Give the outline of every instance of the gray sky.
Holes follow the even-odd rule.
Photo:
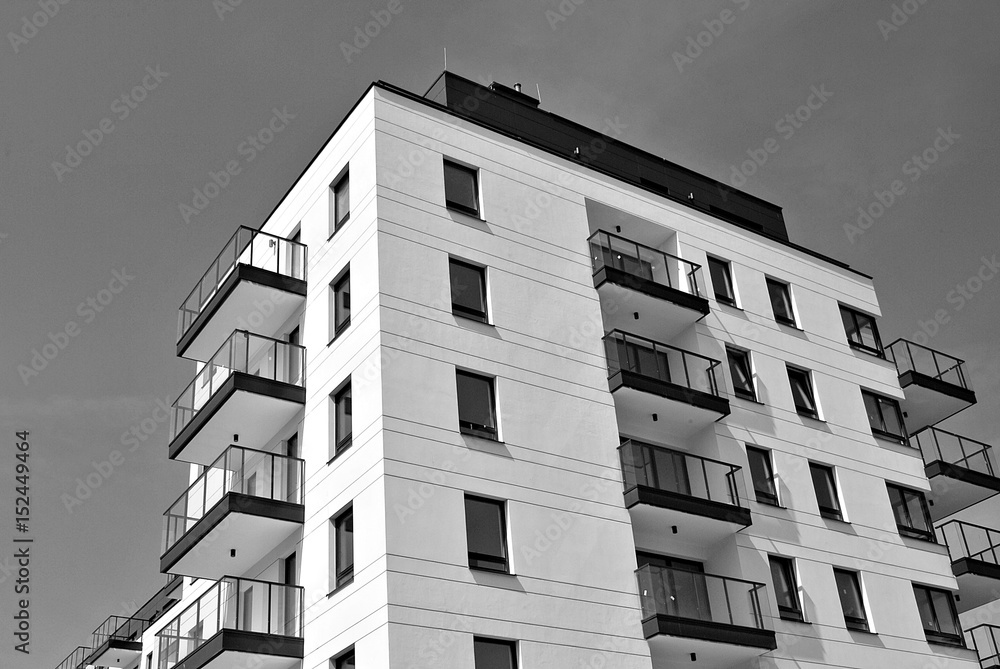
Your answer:
[[[164,582],[158,571],[163,512],[184,488],[186,467],[166,460],[167,424],[155,421],[158,398],[170,404],[194,374],[192,365],[173,356],[178,306],[239,224],[258,226],[372,79],[381,79],[422,93],[442,70],[442,47],[447,46],[449,69],[475,80],[541,85],[542,107],[598,129],[617,117],[624,141],[731,184],[737,167],[766,145],[778,149],[746,179],[743,189],[783,206],[792,240],[874,275],[884,315],[879,326],[887,343],[941,316],[930,345],[964,358],[981,402],[945,426],[974,438],[992,440],[1000,411],[997,330],[1000,284],[982,264],[1000,252],[996,223],[1000,112],[1000,3],[990,0],[908,2],[892,2],[747,0],[677,1],[519,0],[480,2],[398,0],[402,8],[366,46],[345,56],[344,48],[387,2],[245,1],[219,16],[221,0],[177,2],[75,0],[45,18],[37,1],[9,1],[0,6],[0,155],[0,565],[14,552],[14,430],[31,430],[32,655],[14,653],[11,618],[15,602],[12,580],[0,566],[0,666],[51,669],[124,601],[140,604]],[[244,168],[202,212],[185,222],[179,207],[232,159]],[[275,107],[295,116],[251,162],[240,144],[270,122]],[[124,457],[71,513],[64,499],[117,448]],[[849,239],[845,229],[896,180],[898,194],[865,231]],[[66,344],[42,371],[24,381],[18,370],[51,340]],[[103,118],[105,131],[89,155],[67,158],[66,146],[97,137]],[[808,102],[812,89],[825,91],[803,122],[781,121]],[[131,427],[152,431],[144,441],[121,444]],[[933,165],[911,161],[936,145]],[[72,336],[58,336],[73,321]]]

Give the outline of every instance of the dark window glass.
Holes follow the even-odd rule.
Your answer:
[[[469,564],[470,568],[508,572],[506,540],[506,525],[504,503],[500,501],[467,495],[465,495],[465,506]]]
[[[730,266],[728,262],[714,258],[710,256],[707,259],[716,300],[720,302],[734,306],[736,305],[735,296],[730,270]]]
[[[756,498],[758,502],[774,505],[779,504],[775,479],[769,452],[755,447],[747,446],[747,455]]]
[[[796,410],[799,414],[814,418],[818,418],[818,413],[809,372],[796,368],[788,367],[787,372]]]
[[[935,540],[934,530],[926,499],[923,493],[893,484],[887,483],[887,489],[891,505],[898,530],[901,535],[932,541]]]
[[[791,299],[790,288],[788,284],[771,279],[766,279],[766,283],[768,290],[774,317],[777,322],[792,326],[796,325]]]
[[[349,181],[349,175],[345,174],[342,178],[337,181],[331,188],[331,224],[329,233],[331,237],[335,232],[339,231],[349,218],[350,214]]]
[[[344,585],[353,580],[354,572],[353,516],[353,507],[349,507],[332,520],[333,530],[333,544],[331,548],[331,554],[334,562],[332,571],[334,576],[334,588]]]
[[[347,270],[331,284],[331,302],[330,309],[332,316],[331,329],[332,333],[331,340],[340,335],[350,324],[351,313],[350,292],[350,274]]]
[[[334,408],[333,443],[334,450],[330,458],[337,455],[349,447],[352,442],[352,393],[350,381],[338,390],[332,396]]]
[[[894,399],[875,394],[862,389],[862,395],[873,434],[904,443],[907,441],[901,410],[898,402]]]
[[[355,661],[355,653],[353,649],[336,658],[333,663],[333,669],[355,669],[356,666]]]
[[[474,647],[475,669],[517,669],[516,642],[512,641],[474,637]]]
[[[453,313],[487,323],[486,277],[484,268],[475,266],[455,259],[450,259],[449,264],[451,294]]]
[[[884,358],[884,353],[874,317],[872,317],[841,305],[840,309],[843,322],[849,343],[851,347],[861,349]]]
[[[678,451],[654,446],[631,440],[631,447],[622,451],[623,463],[634,476],[636,485],[647,486],[684,495],[692,495],[685,454]]]
[[[497,433],[493,379],[458,370],[456,374],[460,430],[464,433],[497,440]]]
[[[822,516],[835,519],[842,520],[842,515],[836,487],[833,469],[827,466],[810,463],[810,471],[816,493],[818,505]]]
[[[869,630],[866,614],[863,602],[859,578],[856,572],[834,568],[834,573],[846,624],[849,629],[864,631]]]
[[[770,570],[775,594],[781,619],[802,621],[803,617],[799,601],[793,562],[787,558],[776,556],[769,556]]]
[[[753,382],[750,355],[748,351],[732,348],[727,346],[727,357],[734,387],[734,391],[737,396],[747,399],[756,401],[756,396]]]
[[[947,591],[914,584],[913,588],[918,610],[927,640],[931,642],[952,645],[963,645],[962,635],[952,593]]]
[[[477,177],[476,170],[445,160],[444,165],[444,174],[445,196],[447,206],[470,214],[478,216],[479,212]]]

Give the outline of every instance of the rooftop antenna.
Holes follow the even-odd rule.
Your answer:
[[[540,87],[538,83],[536,83],[537,98],[540,104],[541,100],[540,91]]]
[[[443,48],[444,52],[444,69],[447,70],[447,51],[446,47]]]

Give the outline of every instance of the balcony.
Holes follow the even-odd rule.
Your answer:
[[[227,572],[243,574],[301,526],[304,521],[303,490],[304,460],[235,446],[230,446],[178,499],[165,514],[164,551],[160,561],[161,572],[173,572],[201,578],[219,578]]]
[[[908,430],[912,434],[947,418],[975,403],[976,397],[966,378],[963,361],[907,340],[898,339],[886,348],[887,357],[895,363],[905,398],[900,403]]]
[[[87,666],[84,661],[89,657],[93,649],[87,647],[79,646],[57,666],[56,669],[81,669]]]
[[[1000,480],[995,473],[992,449],[990,445],[963,437],[937,428],[926,428],[913,436],[910,441],[920,449],[931,488],[928,499],[931,503],[930,510],[933,520],[939,520],[990,497],[1000,492]]]
[[[938,533],[948,548],[952,563],[952,569],[957,579],[960,591],[960,597],[956,598],[956,606],[960,613],[973,609],[997,598],[1000,588],[1000,531],[961,521],[950,521],[937,528]]]
[[[710,310],[709,302],[701,293],[700,265],[604,231],[597,231],[589,240],[593,266],[594,287],[598,290],[606,329],[626,328],[641,335],[669,340],[685,328],[704,317]]]
[[[253,666],[262,669],[288,669],[304,658],[304,645],[302,629],[303,605],[303,591],[302,587],[229,577],[225,577],[215,583],[156,634],[158,638],[158,669],[228,669]]]
[[[713,359],[641,337],[615,330],[607,334],[604,339],[609,371],[609,387],[614,396],[620,433],[650,441],[659,441],[665,438],[684,438],[730,414],[729,401],[720,396],[715,368],[721,363]]]
[[[637,543],[656,551],[668,551],[690,557],[704,557],[713,544],[751,524],[750,510],[742,506],[737,486],[743,471],[735,465],[628,439],[619,449],[624,480],[625,505],[629,510]]]
[[[134,618],[112,615],[94,631],[93,636],[94,649],[86,660],[84,664],[102,667],[119,668],[126,667],[137,660],[141,654],[142,648],[141,635],[150,625],[150,621]]]
[[[641,602],[643,632],[649,643],[654,667],[696,666],[700,669],[722,669],[739,665],[776,648],[775,632],[765,628],[760,602],[763,584],[673,568],[645,565],[636,571]]]
[[[219,454],[218,446],[241,438],[241,444],[247,447],[260,449],[268,443],[275,433],[301,410],[305,401],[304,375],[305,365],[305,349],[301,346],[242,331],[235,331],[205,365],[174,403],[172,409],[170,442],[168,452],[170,458],[203,465],[211,464]]]
[[[303,244],[241,226],[225,246],[184,301],[179,310],[177,356],[203,361],[217,348],[234,329],[252,330],[272,336],[306,301],[306,248]]]
[[[981,669],[1000,669],[1000,626],[983,624],[964,632],[966,644],[977,653]]]

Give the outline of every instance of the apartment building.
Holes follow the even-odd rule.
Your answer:
[[[423,96],[380,82],[370,86],[260,227],[240,227],[182,302],[176,354],[193,361],[192,380],[174,403],[168,457],[191,468],[189,486],[167,510],[160,570],[171,579],[135,616],[110,618],[58,668],[100,666],[146,669],[542,668],[977,667],[987,655],[961,631],[959,614],[983,604],[962,582],[993,576],[954,570],[955,539],[934,524],[1000,490],[988,445],[951,440],[933,425],[976,402],[960,359],[900,339],[884,346],[877,324],[879,308],[871,277],[789,240],[780,208],[544,110],[518,86],[482,85],[446,71]]]

